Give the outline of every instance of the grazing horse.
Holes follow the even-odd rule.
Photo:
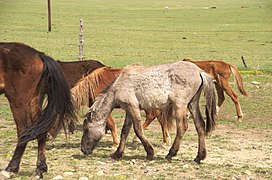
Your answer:
[[[223,61],[214,60],[202,61],[194,61],[190,59],[183,59],[183,61],[187,61],[195,64],[202,69],[207,73],[216,81],[215,85],[217,92],[218,103],[217,104],[217,112],[218,114],[219,110],[223,103],[225,99],[224,95],[224,91],[231,98],[235,105],[236,109],[237,117],[237,121],[241,123],[243,119],[243,115],[241,107],[237,95],[231,88],[229,81],[231,74],[233,74],[237,84],[238,88],[242,95],[247,96],[249,96],[244,87],[241,75],[236,67]],[[160,116],[160,112],[153,112],[149,113],[149,118],[147,118],[143,125],[145,129],[153,120],[157,118],[162,120],[159,120],[160,125],[163,127],[163,141],[169,143],[170,136],[168,130],[167,126],[164,125],[165,119],[161,119]]]
[[[7,42],[0,42],[0,93],[4,93],[8,100],[16,124],[18,140],[14,153],[11,160],[5,170],[1,171],[1,174],[8,178],[14,173],[19,171],[19,166],[26,147],[28,142],[31,140],[38,139],[38,154],[36,172],[36,178],[42,178],[44,172],[47,172],[47,167],[45,153],[46,135],[52,125],[56,121],[57,117],[62,126],[66,127],[65,123],[73,124],[76,118],[74,109],[70,94],[70,90],[60,67],[58,63],[50,57],[41,52],[38,51],[31,47],[21,43]],[[43,108],[42,105],[46,96],[47,96],[47,102]]]
[[[147,159],[151,161],[154,157],[154,150],[152,146],[147,140],[143,133],[143,130],[140,121],[141,117],[140,113],[141,109],[160,109],[163,113],[167,112],[168,119],[176,119],[176,128],[177,128],[175,140],[166,157],[167,161],[171,161],[172,157],[176,155],[179,149],[181,139],[188,127],[186,116],[187,107],[189,109],[193,117],[198,136],[198,152],[194,161],[199,164],[206,156],[205,138],[205,134],[209,133],[215,126],[216,104],[216,97],[214,85],[210,76],[204,72],[194,64],[182,61],[178,62],[148,67],[138,66],[134,65],[126,67],[108,89],[97,98],[84,119],[83,126],[83,134],[81,142],[81,150],[86,155],[91,153],[105,133],[106,120],[108,116],[114,108],[121,108],[125,110],[126,115],[121,134],[121,139],[118,148],[111,156],[112,160],[121,158],[124,152],[126,140],[130,129],[133,123],[134,130],[137,136],[141,141],[147,153]],[[206,97],[206,126],[200,111],[199,104],[200,95],[203,89]]]
[[[93,102],[99,93],[103,92],[108,86],[110,86],[119,75],[123,69],[117,68],[112,68],[105,66],[104,67],[98,68],[92,71],[88,76],[84,77],[71,89],[76,107],[79,108],[82,106],[86,105],[90,107],[91,103],[89,102]],[[154,119],[158,118],[162,129],[163,135],[163,145],[170,145],[170,138],[168,129],[170,129],[173,125],[173,121],[167,121],[162,119],[160,110],[145,110],[146,118],[145,123],[142,125],[144,130]],[[119,142],[117,140],[117,132],[114,120],[111,115],[110,115],[107,121],[106,129],[111,130],[113,139],[113,144],[116,148]]]
[[[231,98],[235,105],[236,109],[237,116],[237,120],[238,122],[242,122],[244,116],[239,102],[237,94],[232,90],[229,81],[231,74],[233,74],[240,93],[245,96],[249,96],[244,87],[241,75],[236,67],[223,61],[210,60],[206,61],[194,61],[190,59],[183,59],[183,61],[186,61],[191,62],[195,64],[206,72],[210,74],[216,82],[215,86],[217,91],[218,97],[218,103],[217,110],[218,112],[223,103],[225,99],[224,94],[224,92]]]

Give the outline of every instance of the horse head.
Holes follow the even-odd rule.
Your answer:
[[[93,116],[93,112],[94,113],[96,112],[89,111],[86,115],[84,119],[83,126],[83,135],[81,141],[81,151],[86,155],[92,154],[93,150],[94,150],[100,140],[103,136],[105,132],[105,128],[104,125],[101,125],[97,123],[94,119],[96,119],[97,116]]]

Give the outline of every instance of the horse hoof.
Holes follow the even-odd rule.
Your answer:
[[[33,180],[36,179],[42,179],[42,177],[38,175],[35,175],[33,179]]]
[[[154,156],[153,155],[149,155],[145,158],[149,161],[150,161],[154,160]]]
[[[122,156],[123,155],[118,155],[115,153],[114,153],[110,155],[111,159],[116,160],[120,159]]]
[[[194,161],[195,162],[199,165],[200,163],[200,158],[195,158]]]
[[[237,121],[239,123],[241,123],[243,120],[243,118],[238,118]]]
[[[120,144],[113,144],[111,149],[113,150],[117,150],[117,149],[119,145]]]
[[[16,175],[12,172],[6,171],[7,170],[2,170],[1,172],[0,179],[8,179],[16,177],[14,176]]]
[[[172,157],[168,155],[164,158],[168,161],[167,162],[171,163],[172,161]]]

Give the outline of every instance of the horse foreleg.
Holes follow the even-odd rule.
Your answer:
[[[120,141],[119,146],[118,146],[116,151],[112,154],[110,156],[111,158],[116,160],[121,158],[123,155],[125,148],[126,139],[127,139],[130,129],[132,125],[132,123],[131,116],[126,113],[126,117],[122,128]]]
[[[177,109],[176,112],[176,129],[177,127],[176,135],[175,139],[170,149],[168,155],[164,158],[170,162],[173,156],[176,156],[179,149],[181,140],[184,134],[188,128],[188,125],[186,116],[187,108],[185,107],[186,108]]]
[[[154,150],[151,144],[149,143],[144,135],[143,129],[140,121],[141,119],[140,114],[140,110],[133,110],[131,111],[132,113],[132,117],[134,130],[136,134],[137,137],[139,138],[143,145],[145,150],[147,153],[147,159],[149,160],[153,160],[154,158]]]
[[[152,122],[156,119],[157,115],[156,117],[156,112],[153,110],[145,110],[146,118],[146,119],[143,124],[142,127],[144,130],[149,126],[151,122]],[[133,139],[133,142],[139,142],[139,140],[136,135],[135,135]]]
[[[110,115],[107,120],[107,126],[111,132],[111,133],[113,140],[113,147],[115,148],[117,147],[119,143],[117,142],[119,141],[118,138],[116,126],[114,120],[111,115]]]
[[[43,173],[46,172],[47,172],[48,168],[46,163],[45,150],[46,140],[46,136],[44,136],[44,137],[38,140],[38,151],[37,164],[35,177],[38,179],[43,178]]]

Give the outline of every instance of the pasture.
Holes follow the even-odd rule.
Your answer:
[[[197,136],[193,122],[189,118],[189,128],[185,134],[178,154],[170,164],[164,158],[168,150],[160,146],[162,142],[162,135],[159,125],[156,121],[151,124],[145,132],[146,136],[153,145],[155,150],[155,160],[150,162],[145,159],[146,154],[141,144],[136,145],[131,143],[134,133],[131,129],[124,156],[120,161],[114,162],[109,158],[111,151],[112,139],[109,134],[103,138],[91,156],[85,157],[80,150],[80,142],[82,134],[80,123],[75,133],[67,137],[62,133],[52,142],[47,142],[47,161],[49,168],[48,173],[44,173],[44,179],[51,179],[59,175],[66,179],[77,179],[85,177],[92,179],[272,179],[272,98],[271,94],[272,84],[272,3],[267,0],[261,1],[254,0],[202,1],[198,0],[190,1],[137,0],[139,1],[125,0],[114,1],[88,0],[75,1],[71,0],[57,1],[52,1],[52,32],[47,32],[47,6],[46,1],[38,1],[0,0],[0,41],[13,41],[25,43],[43,52],[57,60],[70,61],[76,60],[78,55],[78,44],[79,22],[80,17],[84,20],[84,59],[97,59],[107,66],[116,67],[124,67],[129,64],[136,63],[146,65],[152,65],[176,61],[186,57],[196,60],[207,60],[211,59],[222,60],[237,66],[243,77],[246,90],[250,93],[251,97],[244,97],[239,94],[233,79],[231,85],[238,95],[245,116],[243,123],[235,123],[235,108],[232,101],[226,95],[226,100],[222,106],[216,128],[211,135],[207,137],[207,157],[201,165],[194,164],[193,160],[197,152]],[[6,167],[12,156],[17,140],[15,125],[6,98],[1,94],[0,99],[0,171]],[[29,143],[21,163],[20,171],[13,179],[29,179],[35,169],[38,144],[34,141]],[[124,118],[124,111],[115,109],[113,116],[116,120],[119,135]],[[246,59],[247,68],[242,64],[241,55]],[[171,130],[171,137],[174,138],[175,132]],[[251,84],[254,80],[261,84]],[[84,115],[84,110],[79,114]]]

